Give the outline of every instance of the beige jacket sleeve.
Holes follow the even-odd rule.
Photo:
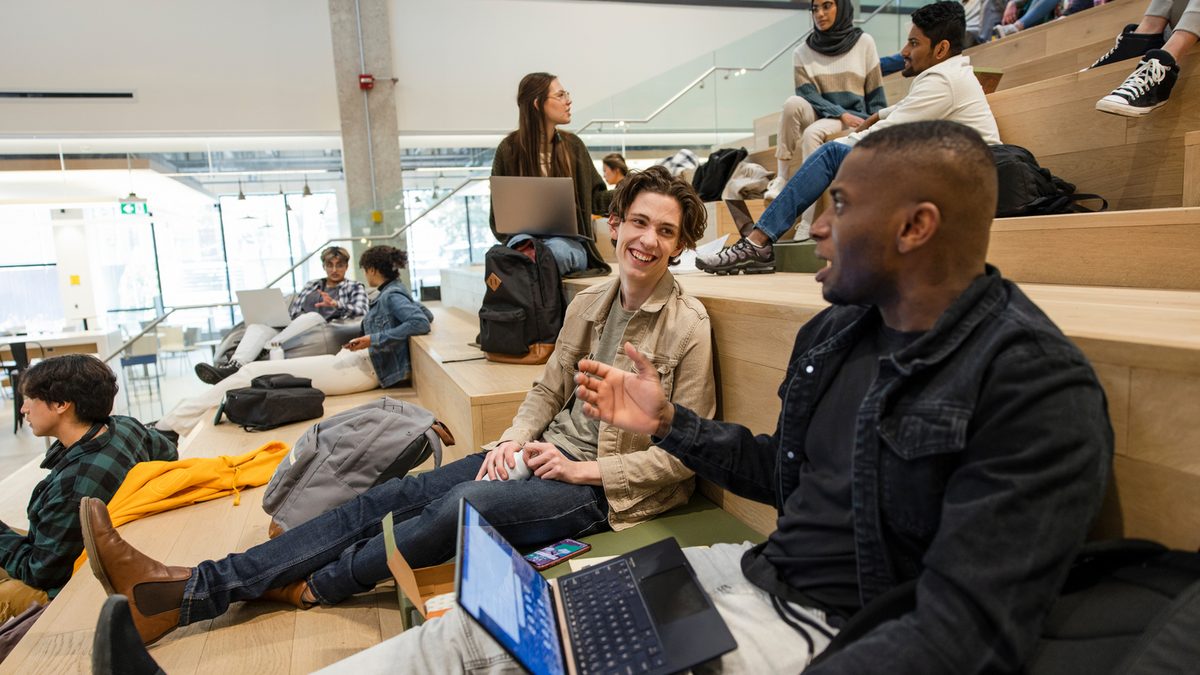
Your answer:
[[[628,443],[629,449],[619,448],[618,453],[599,457],[603,486],[610,508],[614,513],[634,517],[647,513],[656,513],[687,500],[691,488],[679,499],[670,499],[671,494],[695,474],[672,455],[650,443],[649,436],[620,432],[622,444]],[[705,316],[696,321],[677,364],[669,373],[660,372],[660,377],[672,379],[670,400],[693,410],[704,417],[712,418],[716,411],[716,398],[712,359],[711,328],[709,318]],[[639,451],[631,449],[640,446],[647,448]]]

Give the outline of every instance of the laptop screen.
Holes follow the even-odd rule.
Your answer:
[[[566,672],[549,585],[535,569],[514,550],[494,528],[488,524],[471,504],[464,499],[462,503],[457,595],[458,604],[528,670],[536,675],[560,674]]]

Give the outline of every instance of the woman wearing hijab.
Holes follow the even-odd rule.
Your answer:
[[[811,7],[814,29],[793,53],[795,94],[785,102],[779,128],[776,155],[778,166],[777,174],[768,187],[766,198],[773,199],[787,182],[794,152],[799,151],[801,160],[843,130],[853,130],[867,117],[886,106],[878,53],[873,38],[854,25],[851,0],[814,0]],[[803,224],[811,224],[811,209],[803,215]],[[807,227],[802,227],[803,237],[807,236]]]

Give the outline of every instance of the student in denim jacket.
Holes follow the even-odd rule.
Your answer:
[[[276,361],[259,361],[247,364],[200,395],[183,400],[156,423],[157,429],[174,431],[182,435],[188,433],[208,411],[220,402],[228,390],[248,386],[255,377],[266,374],[285,373],[312,380],[312,386],[331,396],[348,394],[401,384],[410,378],[409,336],[427,334],[434,315],[413,298],[398,276],[407,263],[407,252],[388,246],[376,246],[363,251],[359,263],[367,283],[380,291],[363,319],[363,336],[353,339],[336,355],[323,355]]]

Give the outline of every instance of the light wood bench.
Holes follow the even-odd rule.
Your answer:
[[[1200,104],[1200,75],[1196,68],[1183,68],[1168,103],[1148,116],[1136,119],[1096,112],[1094,103],[1122,83],[1134,67],[1131,61],[1079,73],[1074,73],[992,94],[988,98],[1004,142],[1029,148],[1042,166],[1076,185],[1079,191],[1104,195],[1113,210],[1180,207],[1183,203],[1185,135],[1200,125],[1195,112]],[[1194,59],[1200,48],[1193,48],[1188,59]]]
[[[150,650],[165,671],[177,675],[234,672],[310,672],[356,653],[400,632],[401,619],[394,588],[389,583],[337,607],[302,611],[275,603],[236,603],[224,616],[180,629]],[[206,559],[217,559],[266,541],[269,518],[260,506],[265,487],[241,491],[240,506],[226,498],[169,511],[121,526],[121,535],[148,555],[174,565],[192,565]],[[91,639],[105,594],[86,564],[72,578],[17,647],[0,666],[0,673],[90,673]],[[274,439],[293,443],[314,421],[300,422],[264,432],[249,433],[230,423],[214,426],[206,419],[181,444],[181,458],[244,454]],[[395,388],[327,398],[324,405],[326,417],[386,395],[419,403],[410,389]]]
[[[446,461],[452,461],[478,451],[483,444],[497,440],[502,432],[508,428],[520,404],[544,368],[540,365],[518,365],[494,363],[485,360],[483,352],[470,344],[476,339],[479,330],[478,317],[461,309],[430,306],[435,314],[431,334],[410,338],[414,383],[421,400],[448,426],[459,442],[447,452]]]
[[[964,51],[974,66],[1002,69],[1005,74],[998,87],[1000,91],[1080,70],[1089,66],[1112,46],[1114,40],[1126,24],[1139,22],[1149,3],[1145,0],[1117,0],[1062,19],[1045,23],[1002,39],[974,46]],[[895,73],[884,78],[885,91],[890,105],[908,93],[912,79]]]
[[[1149,537],[1184,549],[1200,547],[1200,426],[1194,421],[1200,418],[1200,292],[1022,284],[1023,289],[1089,357],[1106,392],[1116,437],[1115,488],[1098,529],[1100,534]],[[682,287],[705,303],[715,334],[720,403],[719,418],[738,421],[757,433],[773,433],[781,406],[775,391],[783,378],[795,335],[802,323],[827,306],[811,274],[779,274],[720,277],[691,274],[678,277]],[[703,493],[762,533],[773,530],[775,514],[772,508],[744,500],[705,484]],[[578,290],[590,280],[572,280],[567,287]]]

